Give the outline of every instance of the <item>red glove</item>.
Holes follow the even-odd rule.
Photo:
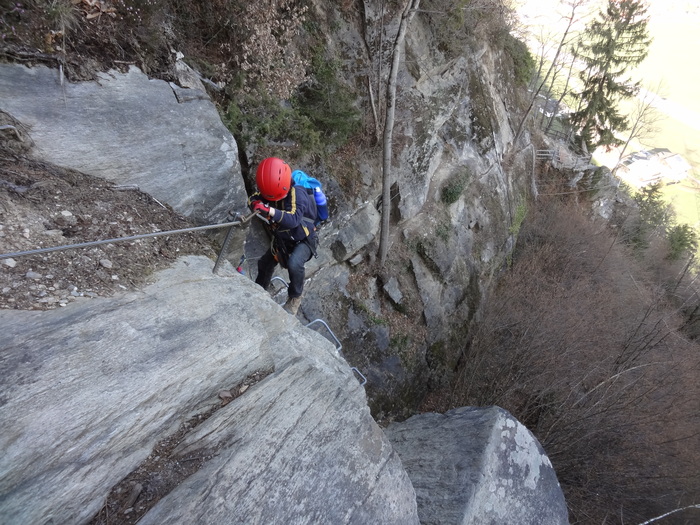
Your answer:
[[[257,200],[252,203],[253,205],[253,211],[265,217],[269,217],[270,215],[270,206],[267,204],[262,203],[264,202],[258,201]]]

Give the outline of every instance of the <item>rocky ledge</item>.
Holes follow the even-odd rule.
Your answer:
[[[159,274],[155,283],[138,292],[107,299],[82,299],[56,311],[0,311],[0,417],[2,457],[0,461],[0,513],[3,523],[84,523],[97,518],[113,487],[140,467],[163,440],[179,434],[168,461],[182,469],[193,460],[199,466],[165,494],[159,487],[164,477],[175,475],[172,468],[153,475],[131,506],[119,510],[141,518],[139,523],[271,523],[283,517],[289,523],[417,523],[415,493],[396,453],[369,413],[363,388],[330,341],[287,314],[254,283],[232,270],[213,276],[211,259],[190,255]],[[239,386],[257,373],[262,379],[245,389]],[[241,394],[230,400],[224,392]]]

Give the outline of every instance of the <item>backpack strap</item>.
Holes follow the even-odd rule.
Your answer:
[[[302,219],[302,221],[305,225],[303,226],[308,237],[316,230],[317,210],[315,198],[313,193],[313,189],[309,188],[304,188],[307,198],[307,207],[310,213],[314,217],[309,217],[305,214]]]

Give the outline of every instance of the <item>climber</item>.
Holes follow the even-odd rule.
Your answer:
[[[314,225],[316,206],[310,201],[314,199],[303,188],[299,189],[294,185],[289,164],[278,158],[271,157],[263,160],[258,166],[256,173],[257,192],[249,198],[249,207],[267,222],[267,229],[271,236],[271,246],[258,262],[258,272],[255,282],[267,290],[270,284],[277,263],[288,270],[289,278],[288,297],[283,309],[296,316],[301,303],[305,274],[305,265],[315,253],[318,240]]]

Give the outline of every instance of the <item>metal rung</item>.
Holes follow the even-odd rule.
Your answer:
[[[319,323],[323,325],[328,331],[335,341],[337,345],[336,349],[340,354],[342,347],[342,345],[338,339],[330,328],[327,324],[326,322],[321,319],[315,319],[307,324],[306,327],[310,327],[312,325],[316,323]]]
[[[330,328],[326,322],[321,319],[315,319],[304,326],[309,327],[314,324],[318,323],[323,325],[328,331],[336,343],[336,350],[338,354],[342,356],[342,345],[338,339]],[[357,367],[351,367],[351,370],[359,376],[362,380],[360,384],[363,387],[367,382],[366,377],[361,373]]]
[[[367,380],[365,376],[355,367],[351,367],[351,370],[355,372],[357,374],[362,378],[362,383],[361,381],[360,385],[363,386],[367,383]]]
[[[279,276],[276,276],[272,278],[270,282],[277,280],[281,281],[284,285],[284,286],[288,288],[289,287],[289,283],[286,282],[283,278]]]

